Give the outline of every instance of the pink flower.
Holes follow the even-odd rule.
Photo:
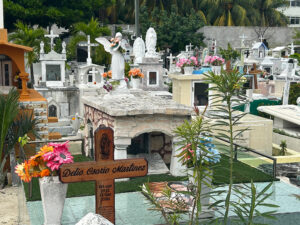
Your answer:
[[[62,144],[51,143],[48,145],[54,147],[54,148],[53,152],[49,152],[45,154],[44,155],[43,157],[46,162],[47,160],[47,165],[52,171],[57,170],[58,170],[61,165],[67,163],[73,163],[73,157],[69,151],[68,149],[68,147],[69,149],[68,142],[66,142]]]
[[[204,60],[204,63],[210,63],[211,59],[211,56],[207,55]]]

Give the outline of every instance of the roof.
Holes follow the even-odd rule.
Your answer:
[[[285,49],[289,49],[288,48],[284,46],[280,46],[275,48],[271,51],[281,51]]]
[[[34,51],[33,50],[33,48],[29,47],[16,44],[4,41],[0,41],[0,45],[5,45],[13,48],[17,48],[22,50],[26,52]]]
[[[266,49],[268,49],[264,43],[262,42],[256,42],[255,44],[254,42],[252,49],[257,49],[261,46],[262,46]]]

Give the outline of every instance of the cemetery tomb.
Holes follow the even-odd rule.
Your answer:
[[[134,144],[139,140],[143,151],[137,154],[151,154],[150,150],[154,153],[158,153],[161,162],[170,163],[170,173],[176,176],[186,174],[180,164],[175,156],[175,151],[178,141],[175,137],[173,130],[184,122],[184,120],[189,120],[192,111],[192,107],[183,106],[164,96],[155,95],[155,92],[148,92],[140,90],[136,90],[125,94],[114,92],[104,95],[83,97],[85,116],[84,114],[85,124],[89,122],[89,127],[92,127],[94,132],[99,126],[105,126],[114,129],[115,159],[124,159],[128,158],[128,147]],[[90,155],[89,143],[89,132],[86,132],[85,141],[86,144],[85,149],[86,155]],[[160,138],[160,145],[155,147],[155,143]],[[148,141],[149,147],[144,149]],[[172,154],[170,151],[172,148]]]

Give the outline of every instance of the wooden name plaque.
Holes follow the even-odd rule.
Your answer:
[[[115,224],[115,200],[114,179],[144,176],[148,174],[148,164],[146,160],[142,158],[130,159],[114,160],[114,153],[113,130],[109,128],[100,128],[95,131],[95,161],[82,162],[62,165],[59,172],[60,181],[64,183],[69,183],[91,181],[95,181],[96,213],[101,215]]]

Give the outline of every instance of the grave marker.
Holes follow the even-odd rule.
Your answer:
[[[142,158],[136,159],[132,159],[114,160],[114,153],[113,130],[109,128],[100,128],[95,131],[95,161],[84,162],[68,164],[64,164],[60,169],[59,175],[62,183],[70,183],[88,181],[95,181],[96,213],[101,215],[109,220],[113,223],[115,223],[115,202],[114,183],[114,179],[144,176],[148,174],[148,164],[146,160]]]

